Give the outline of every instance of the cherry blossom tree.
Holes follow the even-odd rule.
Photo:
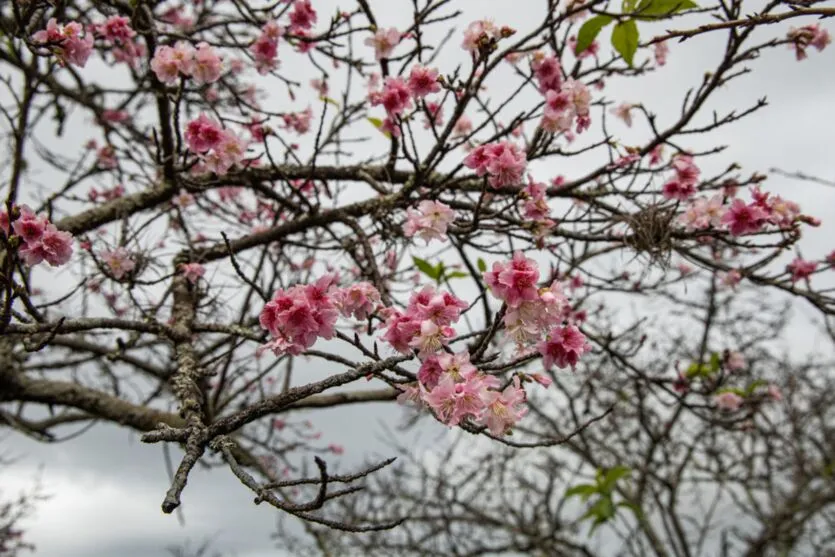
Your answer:
[[[504,469],[528,451],[563,445],[583,466],[600,468],[595,519],[608,524],[615,504],[624,501],[639,517],[645,497],[659,492],[648,465],[587,455],[573,449],[580,439],[605,447],[607,438],[661,446],[657,421],[673,415],[711,441],[690,447],[724,467],[715,450],[731,442],[728,428],[766,416],[786,394],[785,376],[747,368],[759,331],[720,342],[713,335],[718,290],[751,289],[757,299],[779,296],[813,308],[831,334],[835,299],[826,285],[835,253],[801,253],[803,231],[821,224],[815,210],[771,192],[765,175],[728,163],[720,132],[767,107],[765,98],[729,112],[711,112],[715,96],[746,76],[760,57],[823,57],[831,38],[821,19],[835,15],[831,2],[649,0],[537,1],[524,28],[465,11],[451,0],[357,1],[117,0],[62,2],[19,0],[0,6],[4,193],[0,225],[0,423],[40,440],[56,442],[105,421],[140,433],[144,443],[178,447],[169,486],[159,486],[162,511],[172,514],[188,496],[187,479],[197,464],[225,469],[261,502],[296,518],[316,537],[329,528],[349,532],[401,531],[409,515],[360,506],[362,485],[387,480],[394,453],[342,474],[333,470],[345,446],[316,432],[315,410],[376,402],[412,406],[442,433],[484,440],[496,456],[512,448]],[[709,72],[699,69],[676,114],[656,114],[652,97],[623,100],[609,83],[646,78],[675,60],[677,43],[723,36],[724,49]],[[676,302],[672,289],[709,285],[701,337],[683,335],[670,346],[670,324],[643,314],[627,320],[618,309],[638,299],[645,310]],[[626,466],[647,478],[641,492],[611,497]],[[787,441],[791,431],[777,425],[754,442]],[[396,3],[408,24],[388,25],[381,14]],[[633,542],[655,546],[648,525]],[[563,424],[550,418],[557,408],[572,418]],[[576,377],[580,387],[563,386],[564,377]]]

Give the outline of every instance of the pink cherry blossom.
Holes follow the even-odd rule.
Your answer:
[[[731,205],[721,219],[722,224],[727,225],[731,234],[737,236],[753,233],[760,231],[768,218],[768,214],[761,208],[755,205],[748,205],[743,201],[739,199],[734,199]]]
[[[550,333],[545,341],[540,342],[536,347],[543,357],[543,364],[547,370],[554,365],[561,369],[568,367],[575,368],[581,356],[592,349],[585,336],[578,328],[572,325],[558,327]]]
[[[517,185],[521,182],[526,168],[527,162],[525,152],[515,144],[508,141],[503,141],[484,145],[473,150],[464,160],[464,165],[469,168],[474,169],[478,176],[488,175],[488,183],[495,188]]]
[[[344,288],[338,288],[333,291],[331,295],[334,304],[344,316],[348,317],[352,316],[359,320],[366,320],[375,310],[382,300],[377,289],[370,282],[358,282]]]
[[[385,29],[378,29],[373,36],[366,39],[365,44],[374,48],[375,52],[375,57],[378,61],[383,59],[390,58],[395,47],[400,43],[402,36],[398,30],[394,27]]]
[[[487,426],[491,434],[498,436],[504,434],[523,417],[527,414],[528,409],[524,404],[526,400],[525,390],[521,387],[519,376],[514,376],[512,383],[500,393],[493,391],[488,391],[489,395],[485,401],[486,409],[480,421]]]
[[[440,83],[438,81],[439,73],[437,69],[427,68],[419,64],[412,67],[408,78],[407,85],[413,97],[417,98],[421,98],[433,93],[438,93],[441,89]]]
[[[441,326],[431,320],[428,319],[421,322],[418,334],[409,342],[409,346],[417,350],[419,358],[424,358],[429,355],[439,352],[447,343],[448,339],[454,335],[454,331],[448,326]]]
[[[93,49],[94,39],[92,33],[84,33],[82,25],[76,22],[70,22],[60,27],[54,17],[48,21],[46,29],[34,33],[32,37],[34,42],[48,44],[54,51],[62,65],[72,64],[80,67],[84,67]]]
[[[197,84],[213,83],[219,79],[221,74],[222,66],[221,58],[210,44],[203,42],[198,44],[194,56],[194,63],[192,68],[191,75]]]
[[[497,40],[501,38],[501,30],[492,20],[487,19],[470,22],[464,33],[464,39],[461,46],[465,51],[475,52],[478,50],[480,41],[485,40]]]
[[[312,346],[318,338],[331,339],[334,334],[334,327],[339,313],[328,293],[335,279],[334,275],[326,275],[312,284],[294,286],[286,290],[280,289],[274,294],[273,299],[263,307],[259,320],[262,328],[268,331],[274,338],[262,348],[273,350],[276,355],[286,353],[297,355]]]
[[[110,273],[116,280],[120,280],[136,268],[136,264],[132,256],[125,247],[120,247],[102,252],[100,256],[102,260],[107,266]]]
[[[484,279],[492,294],[512,307],[518,306],[521,302],[537,300],[539,296],[537,289],[537,283],[539,279],[539,271],[536,264],[533,260],[526,258],[522,252],[517,251],[510,262],[504,263],[494,262],[491,271],[484,273]]]
[[[383,88],[381,92],[370,95],[371,105],[382,105],[390,117],[400,116],[406,110],[412,107],[411,93],[407,83],[400,77],[387,77],[384,82]]]
[[[183,274],[188,281],[193,284],[196,284],[200,278],[204,276],[205,272],[204,266],[195,262],[190,263],[181,264],[180,269]]]
[[[731,391],[726,391],[715,396],[714,400],[718,409],[724,412],[733,412],[739,410],[743,402],[743,398],[737,394]]]
[[[223,136],[223,131],[221,125],[217,122],[210,118],[205,114],[201,114],[196,118],[188,123],[185,130],[185,137],[188,148],[192,151],[198,153],[204,153],[218,146]]]
[[[311,29],[317,21],[317,14],[311,4],[310,0],[296,0],[293,4],[293,9],[289,15],[291,33],[299,34],[300,31],[306,31]]]
[[[310,129],[313,117],[313,112],[311,107],[307,107],[304,111],[282,114],[282,119],[286,128],[294,130],[297,134],[302,135],[308,132]]]
[[[433,240],[445,240],[447,228],[455,220],[455,213],[449,206],[439,201],[424,200],[419,203],[417,210],[411,209],[407,210],[407,220],[403,228],[406,237],[417,236],[428,244]]]
[[[805,260],[797,256],[787,267],[787,271],[791,273],[791,281],[794,282],[807,279],[816,271],[818,263],[817,262]]]
[[[562,86],[563,78],[561,65],[557,57],[553,55],[546,55],[543,53],[539,52],[534,55],[531,65],[534,75],[538,83],[538,88],[541,93],[545,94],[549,91],[559,91]]]
[[[627,126],[627,127],[631,127],[633,122],[632,120],[631,111],[634,105],[627,103],[623,103],[612,109],[611,113],[623,121]]]
[[[727,370],[731,372],[743,370],[746,368],[746,361],[742,353],[736,351],[732,351],[727,354],[725,361],[725,366]]]
[[[654,44],[653,53],[657,66],[665,66],[669,52],[669,47],[665,41],[662,41]]]

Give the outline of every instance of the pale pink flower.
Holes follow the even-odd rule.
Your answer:
[[[378,61],[383,59],[390,58],[394,48],[398,45],[402,38],[402,34],[394,27],[385,29],[378,29],[373,36],[366,39],[364,44],[371,46],[375,49],[375,57]]]
[[[438,201],[423,200],[419,204],[417,210],[411,209],[407,210],[407,220],[404,226],[404,234],[408,237],[417,236],[427,243],[433,240],[445,240],[447,228],[455,220],[455,212],[447,205]]]
[[[727,370],[731,372],[743,370],[746,368],[746,361],[742,353],[735,351],[730,351],[725,359],[725,366]]]
[[[491,434],[495,436],[503,435],[527,413],[528,409],[523,405],[526,401],[526,395],[524,390],[521,386],[519,377],[514,375],[513,382],[501,393],[494,391],[487,391],[485,398],[486,408],[480,421],[487,426]]]
[[[198,263],[193,262],[191,263],[186,263],[181,265],[180,269],[183,274],[188,281],[193,284],[196,284],[200,278],[204,276],[205,272],[204,266]]]
[[[624,122],[628,126],[626,127],[631,127],[633,122],[631,112],[632,108],[634,108],[634,105],[627,103],[623,103],[612,109],[611,113]]]
[[[463,49],[474,53],[478,50],[480,41],[497,40],[501,38],[501,30],[492,20],[487,19],[470,22],[464,33],[464,39],[461,45]]]
[[[335,289],[331,294],[334,304],[344,316],[348,317],[352,316],[358,320],[366,320],[374,311],[381,302],[381,297],[377,289],[370,282],[359,282],[344,288]]]
[[[715,396],[714,400],[718,409],[725,412],[733,412],[739,410],[743,402],[743,398],[734,392],[726,391]]]
[[[741,274],[738,270],[734,269],[726,273],[725,273],[720,276],[720,284],[735,290],[742,278]]]
[[[108,250],[101,253],[100,256],[102,260],[107,266],[111,275],[117,280],[121,280],[125,276],[135,269],[136,264],[131,255],[125,247],[119,247],[113,250]]]
[[[653,52],[656,63],[659,66],[665,66],[669,52],[669,47],[665,40],[654,44]]]
[[[48,21],[46,29],[36,32],[32,37],[33,41],[44,44],[48,43],[55,53],[62,65],[72,64],[80,67],[84,67],[93,49],[94,39],[92,33],[85,33],[82,38],[83,29],[82,25],[76,22],[70,22],[62,26],[58,26],[56,18],[52,18]]]
[[[194,56],[194,64],[191,73],[191,75],[197,84],[213,83],[219,79],[221,74],[222,68],[221,58],[211,45],[205,42],[201,42],[197,46]]]

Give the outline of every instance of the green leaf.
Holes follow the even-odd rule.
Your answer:
[[[712,352],[710,360],[710,373],[714,373],[718,372],[721,366],[721,355],[717,352]]]
[[[589,47],[603,28],[613,21],[611,16],[602,15],[598,15],[586,21],[581,27],[578,33],[575,49],[575,55],[579,55]]]
[[[596,522],[604,522],[615,516],[615,507],[609,497],[602,497],[580,518],[583,519],[595,517]]]
[[[444,276],[444,279],[448,279],[446,280],[457,278],[468,278],[470,275],[467,273],[460,271],[455,271],[450,273],[449,273]]]
[[[642,0],[635,11],[632,15],[639,18],[643,17],[647,17],[651,19],[658,19],[684,11],[700,7],[693,0]]]
[[[636,517],[640,518],[643,514],[641,508],[637,505],[626,501],[622,501],[615,506],[620,507],[625,507],[630,509],[634,513]]]
[[[329,97],[323,96],[319,99],[329,104],[332,104],[338,107],[341,105],[335,100]],[[382,122],[379,124],[382,125]],[[375,118],[375,120],[379,120],[377,119]],[[371,120],[371,118],[368,119]]]
[[[736,394],[741,397],[746,398],[746,391],[742,389],[738,388],[729,387],[727,388],[719,389],[716,394],[728,393],[728,392]]]
[[[598,486],[591,484],[579,484],[568,489],[563,497],[568,498],[575,496],[581,496],[584,501],[588,499],[592,495],[598,492]]]
[[[418,270],[432,279],[438,281],[441,275],[443,267],[438,268],[432,265],[425,260],[413,256],[413,261]]]
[[[624,466],[617,466],[605,472],[604,478],[600,485],[600,490],[605,493],[611,493],[617,481],[622,478],[631,474],[631,468]]]
[[[383,120],[375,117],[368,117],[367,119],[372,125],[383,133],[387,138],[391,138],[391,134],[387,131],[383,130]]]
[[[617,24],[612,32],[611,43],[615,49],[624,59],[631,68],[633,64],[634,55],[637,50],[639,39],[639,34],[635,20],[627,20]]]
[[[487,265],[483,258],[478,258],[477,263],[477,267],[480,272],[483,273],[487,271]]]
[[[751,384],[747,386],[743,395],[741,396],[748,396],[754,393],[755,390],[760,387],[767,386],[769,382],[762,380],[754,380]]]

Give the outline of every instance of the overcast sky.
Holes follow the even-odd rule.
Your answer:
[[[36,515],[26,523],[29,538],[43,557],[145,557],[163,555],[165,546],[212,537],[215,549],[241,557],[279,556],[270,537],[276,515],[269,507],[252,505],[252,495],[225,469],[193,471],[184,498],[185,527],[175,517],[163,514],[159,507],[168,485],[161,446],[139,444],[137,436],[110,426],[99,426],[74,440],[48,447],[17,435],[3,439],[0,453],[17,457],[16,463],[0,471],[0,488],[6,493],[29,485],[39,469],[49,500],[39,505]],[[772,106],[710,137],[711,141],[729,145],[728,153],[716,158],[715,169],[737,161],[749,171],[779,167],[835,180],[832,146],[835,142],[835,45],[822,53],[812,51],[808,60],[798,63],[788,48],[769,51],[764,59],[755,63],[753,74],[740,79],[716,96],[715,109],[743,108],[766,94]],[[703,72],[715,66],[723,39],[715,35],[672,46],[667,67],[645,79],[616,81],[597,94],[618,102],[649,101],[662,119],[679,108],[684,90],[697,84]],[[379,436],[379,422],[396,423],[402,412],[392,405],[377,405],[314,413],[309,416],[326,441],[345,445],[344,468],[364,459],[368,451],[387,454]],[[768,182],[766,188],[798,202],[807,212],[824,219],[822,228],[807,231],[803,247],[805,257],[820,258],[835,247],[835,190],[775,177]],[[460,26],[477,17],[491,16],[522,31],[531,26],[534,16],[519,7],[543,3],[531,1],[466,0],[459,3],[476,14],[458,20],[459,29],[451,46],[454,51],[460,41]],[[382,26],[405,26],[412,9],[397,10],[410,2],[371,0]],[[610,119],[610,129],[617,129],[628,145],[646,139],[645,130],[629,130]],[[793,339],[806,349],[812,349],[819,338],[808,328],[798,328]],[[565,167],[543,169],[551,175],[578,176],[584,169],[571,160]],[[286,57],[282,68],[304,76],[309,68],[296,57]],[[314,2],[323,20],[337,2]],[[790,25],[781,23],[766,30],[766,34],[783,35]],[[328,372],[321,366],[311,371],[312,376]],[[441,58],[443,72],[452,70],[443,64],[456,58]],[[800,315],[812,313],[799,306]]]

